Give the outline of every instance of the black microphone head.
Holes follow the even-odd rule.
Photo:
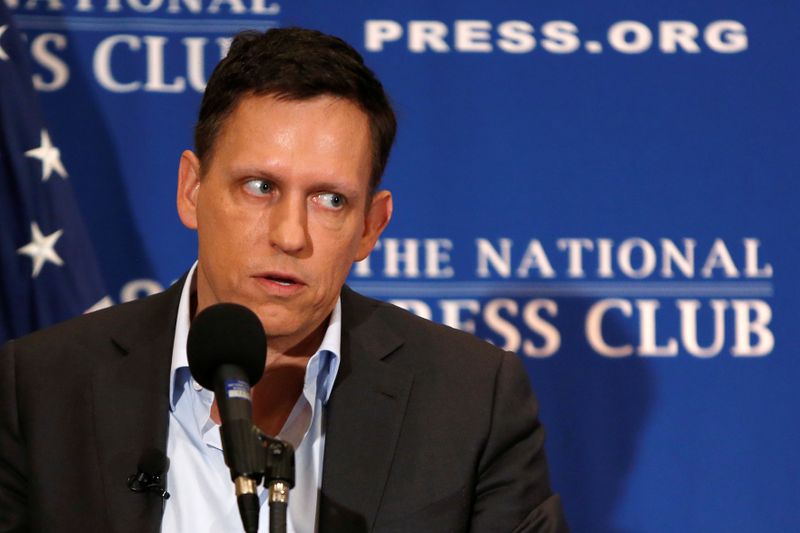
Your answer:
[[[260,321],[257,315],[244,306],[231,303],[220,303],[207,308],[197,315],[192,322],[188,336],[187,353],[191,373],[195,380],[206,389],[214,390],[214,376],[219,366],[226,364],[240,367],[245,373],[251,386],[255,385],[260,379],[264,370],[266,359],[266,336]]]
[[[160,475],[166,472],[169,466],[169,459],[163,452],[155,448],[150,448],[145,451],[140,458],[137,467],[138,471],[152,476],[156,475]]]

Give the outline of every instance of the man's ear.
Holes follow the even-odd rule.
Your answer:
[[[179,166],[179,170],[177,192],[177,211],[182,222],[188,229],[197,229],[197,201],[200,184],[200,163],[196,155],[191,150],[185,150],[181,155]]]
[[[355,260],[360,261],[367,257],[374,247],[377,240],[391,219],[393,208],[393,202],[391,192],[383,190],[377,192],[372,196],[370,205],[365,216],[365,225]]]

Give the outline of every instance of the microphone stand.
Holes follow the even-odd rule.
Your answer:
[[[270,511],[269,515],[270,533],[287,533],[287,514],[290,489],[294,487],[295,481],[295,471],[294,450],[291,444],[269,436],[259,431],[258,437],[265,452],[265,470],[263,483],[270,493],[268,499]]]
[[[252,423],[245,442],[250,438],[254,439],[251,443],[262,448],[264,454],[259,457],[257,453],[251,456],[250,472],[240,475],[232,474],[236,487],[237,501],[245,532],[257,532],[259,517],[259,505],[255,490],[263,478],[263,486],[268,489],[270,533],[286,533],[289,492],[295,485],[295,471],[294,450],[291,444],[265,434]],[[223,423],[222,431],[226,430]]]

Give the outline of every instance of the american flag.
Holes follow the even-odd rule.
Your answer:
[[[70,177],[58,146],[58,141],[46,127],[32,82],[31,71],[27,50],[4,2],[0,0],[0,343],[87,311],[107,305],[100,271],[70,183]]]

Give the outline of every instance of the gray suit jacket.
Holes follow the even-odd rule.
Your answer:
[[[319,514],[319,532],[567,531],[558,498],[550,489],[536,402],[519,359],[466,334],[422,320],[393,306],[362,297],[345,287],[342,292],[342,362],[326,412],[326,446]],[[181,281],[162,294],[74,319],[5,345],[0,353],[0,531],[119,532],[159,531],[163,503],[157,495],[131,492],[125,484],[144,450],[154,447],[166,450],[170,361]]]

